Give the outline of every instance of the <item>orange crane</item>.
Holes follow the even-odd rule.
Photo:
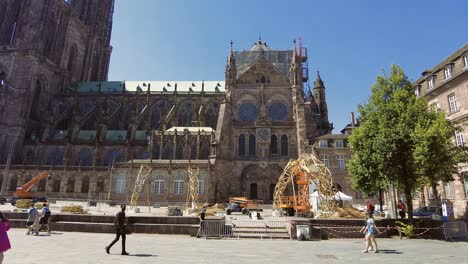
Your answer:
[[[25,199],[34,198],[35,194],[29,190],[42,179],[48,179],[49,177],[49,173],[47,172],[42,172],[23,185],[19,187],[17,187],[15,194],[15,196],[19,199]]]

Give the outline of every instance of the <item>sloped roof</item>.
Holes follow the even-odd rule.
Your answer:
[[[241,76],[257,61],[259,57],[263,54],[267,60],[273,64],[283,75],[289,78],[289,71],[292,60],[293,50],[285,50],[281,51],[277,50],[276,51],[270,50],[268,51],[235,51],[234,54],[236,62],[237,70],[237,79]]]
[[[121,93],[125,84],[125,92],[146,92],[150,84],[150,92],[164,92],[173,93],[177,84],[177,92],[180,93],[190,93],[188,92],[199,93],[202,91],[202,86],[205,93],[225,93],[225,81],[130,81],[118,82],[114,81],[112,82],[80,82],[78,88],[78,92],[85,93],[93,93],[99,91],[99,84],[101,92],[108,92]]]

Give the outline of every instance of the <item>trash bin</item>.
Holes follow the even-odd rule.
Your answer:
[[[296,232],[297,240],[310,240],[310,229],[309,225],[296,225]]]

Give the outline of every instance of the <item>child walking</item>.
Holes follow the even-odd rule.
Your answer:
[[[366,224],[365,226],[361,228],[361,233],[362,232],[366,233],[365,238],[365,250],[361,251],[364,253],[368,253],[370,249],[372,251],[373,249],[372,244],[373,242],[375,246],[375,250],[374,253],[378,253],[379,252],[376,240],[375,241],[375,236],[377,232],[380,233],[380,230],[376,227],[374,219],[370,216],[368,217],[367,218]]]

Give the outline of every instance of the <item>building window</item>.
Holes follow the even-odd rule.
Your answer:
[[[281,138],[281,156],[287,156],[289,155],[288,146],[288,139],[287,135],[282,135]]]
[[[115,192],[121,194],[126,193],[126,176],[124,175],[118,175],[116,178]]]
[[[447,79],[451,78],[452,74],[452,66],[450,65],[446,67],[445,66],[444,73],[445,79]]]
[[[337,155],[337,161],[338,169],[344,169],[345,167],[345,160],[344,155]]]
[[[446,199],[453,199],[452,189],[450,184],[448,181],[447,184],[446,182],[444,186],[446,197]]]
[[[428,90],[430,90],[434,88],[435,82],[434,77],[432,76],[427,79],[428,86]]]
[[[432,199],[430,200],[434,199],[434,193],[432,187],[429,187],[428,190],[428,195],[429,199]]]
[[[328,155],[320,155],[320,159],[324,165],[325,165],[328,169],[329,165]]]
[[[455,94],[450,94],[448,97],[449,105],[450,109],[450,113],[454,113],[458,111],[458,110]]]
[[[278,147],[277,136],[275,135],[271,135],[271,155],[273,156],[277,156],[278,152]]]
[[[245,138],[244,134],[241,134],[238,139],[238,154],[240,157],[244,157],[245,155]]]
[[[249,136],[249,156],[251,157],[255,157],[256,155],[256,139],[255,134],[254,136],[253,134]]]
[[[159,194],[163,194],[165,191],[165,182],[162,176],[160,176],[156,178],[154,184],[154,193]]]
[[[204,177],[200,175],[199,177],[198,175],[198,193],[200,194],[204,194],[204,189],[205,191],[204,184]]]
[[[421,92],[421,85],[418,85],[416,86],[414,91],[416,96],[419,97]]]
[[[468,198],[468,174],[466,171],[464,174],[464,184],[465,194],[465,198]]]
[[[325,148],[328,147],[328,141],[324,140],[320,140],[319,143],[319,147]]]
[[[464,56],[464,67],[468,67],[468,54]]]
[[[81,193],[88,193],[89,189],[90,180],[89,177],[86,176],[82,179],[81,184]]]
[[[343,141],[342,140],[338,140],[336,141],[335,142],[335,147],[338,148],[343,148],[344,144],[343,146]]]
[[[179,178],[174,181],[174,191],[173,189],[174,194],[184,194],[184,187],[185,181],[183,179]]]
[[[463,135],[460,131],[456,130],[455,133],[456,145],[459,147],[463,147],[464,145],[464,140]]]
[[[68,193],[74,192],[75,182],[74,178],[73,177],[69,177],[67,181],[66,190],[66,192],[70,192]]]

